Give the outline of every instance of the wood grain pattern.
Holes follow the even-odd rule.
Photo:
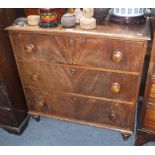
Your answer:
[[[154,75],[155,75],[155,62],[152,60],[155,60],[155,40],[153,44],[152,45],[152,49],[151,47],[152,53],[151,51],[151,56],[152,62],[150,59],[151,62],[149,68],[150,66],[150,71],[151,75]],[[153,77],[154,77],[155,76],[153,76]]]
[[[19,61],[18,63],[21,76],[24,86],[30,86],[42,88],[50,88],[54,90],[65,92],[76,93],[92,96],[96,96],[114,99],[118,99],[128,101],[135,101],[136,95],[137,84],[138,80],[138,76],[132,75],[119,74],[107,72],[101,72],[93,70],[70,67],[66,65],[64,66],[42,63],[33,62],[29,63],[24,61]],[[118,83],[120,86],[120,92],[116,93],[111,92],[112,87],[113,83]],[[38,79],[32,79],[33,74],[34,75],[39,75]]]
[[[36,89],[30,89],[26,88],[26,94],[30,111],[35,111],[44,113],[48,114],[77,119],[78,120],[84,120],[90,122],[102,123],[104,124],[111,125],[128,129],[130,129],[130,121],[132,110],[132,105],[121,104],[113,102],[113,103],[105,101],[87,98],[80,97],[76,96],[72,96],[56,93],[55,93],[48,91],[39,91]]]
[[[155,18],[152,18],[151,16],[151,23],[152,37],[150,53],[150,58],[149,67],[147,75],[147,79],[146,83],[144,96],[144,100],[142,104],[142,107],[138,107],[141,108],[137,131],[136,140],[135,145],[142,145],[150,141],[155,141],[155,63],[154,65],[155,59]]]
[[[147,107],[145,113],[144,121],[143,124],[143,128],[144,128],[153,132],[155,132],[155,108]]]
[[[154,89],[155,79],[155,62],[154,64],[155,58],[155,19],[153,18],[151,18],[151,22],[152,38],[151,50],[150,55],[151,57],[150,58],[149,67],[147,77],[145,92],[144,99],[144,103],[147,103],[148,101],[152,103],[153,105],[155,102],[155,101],[152,95],[154,94],[154,90],[152,89]]]
[[[94,30],[81,30],[78,25],[72,29],[66,29],[61,26],[51,29],[43,29],[33,26],[35,27],[26,26],[17,28],[12,26],[8,28],[17,63],[29,108],[29,113],[35,115],[52,117],[71,121],[82,122],[86,124],[96,124],[96,126],[100,126],[118,130],[126,135],[126,133],[133,133],[133,128],[135,111],[143,63],[146,50],[147,40],[150,40],[149,28],[149,24],[148,20],[145,24],[139,25],[125,26],[112,24],[106,20],[103,26],[99,26]]]
[[[49,60],[52,62],[61,63],[65,63],[72,64],[72,57],[71,53],[72,49],[71,50],[70,43],[71,37],[60,36],[60,37],[49,35],[48,36],[44,35],[26,34],[13,34],[12,37],[16,53],[16,57],[20,59],[24,58],[28,58],[33,60],[38,59],[42,59]],[[30,44],[34,45],[34,49],[31,53],[27,53],[25,49],[26,46],[28,45]],[[17,44],[20,42],[21,42],[21,44]]]
[[[151,56],[149,66],[147,78],[145,91],[144,100],[145,103],[150,102],[151,104],[155,104],[155,94],[154,96],[155,92],[155,62],[154,64],[155,56],[155,41],[154,44],[152,46],[151,52]]]
[[[140,66],[141,65],[137,62],[140,62],[142,58],[142,54],[143,44],[142,42],[138,42],[126,41],[110,39],[95,39],[94,41],[94,38],[81,38],[81,41],[79,45],[77,42],[77,45],[73,52],[73,63],[77,65],[89,66],[93,66],[100,67],[107,69],[122,70],[122,71],[139,72]],[[122,54],[122,60],[121,58],[120,62],[114,62],[114,60],[112,58],[115,52],[119,52],[118,51]],[[136,53],[136,57],[134,56]],[[131,66],[131,62],[132,60],[132,64]]]
[[[22,32],[23,33],[27,33],[32,32],[30,33],[40,34],[63,35],[67,33],[69,35],[83,35],[92,36],[96,38],[113,38],[118,39],[133,40],[139,41],[150,40],[150,28],[149,26],[150,22],[148,19],[145,24],[130,25],[126,25],[114,24],[110,22],[109,23],[108,17],[103,24],[104,25],[99,25],[95,28],[97,29],[89,30],[84,30],[80,29],[80,27],[78,24],[76,27],[68,29],[62,27],[64,26],[60,25],[58,27],[50,29],[43,29],[37,26],[27,26],[19,27],[11,26],[7,28],[7,30],[12,31],[17,31],[18,33]]]
[[[85,37],[61,36],[43,35],[37,34],[39,35],[33,34],[20,34],[12,33],[12,37],[16,53],[16,57],[19,59],[27,58],[32,60],[32,61],[37,59],[40,60],[45,60],[50,61],[56,63],[73,64],[77,65],[97,67],[103,67],[108,69],[112,69],[126,71],[130,71],[139,72],[140,67],[140,63],[142,56],[143,42],[139,42],[125,41],[109,39],[101,39],[89,37],[89,38]],[[112,60],[113,54],[118,51],[122,53],[122,60],[119,62],[115,62]],[[30,45],[33,45],[34,47],[31,52],[26,52],[25,48]],[[132,60],[132,65],[130,64]],[[17,43],[21,42],[21,44]]]
[[[148,101],[154,104],[155,104],[155,80],[152,79],[152,84],[151,82],[150,87],[149,100]]]

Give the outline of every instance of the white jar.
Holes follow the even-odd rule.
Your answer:
[[[112,8],[111,11],[114,15],[118,16],[127,17],[133,17],[140,16],[144,15],[145,11],[146,8]]]

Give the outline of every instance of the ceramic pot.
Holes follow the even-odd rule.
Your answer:
[[[143,16],[145,12],[145,8],[112,8],[111,11],[113,14],[113,15],[117,16],[126,17],[132,17]]]
[[[39,9],[40,13],[40,21],[39,26],[44,28],[53,27],[57,26],[58,24],[58,17],[56,12],[56,8],[43,8]]]
[[[67,13],[63,15],[61,19],[61,23],[63,26],[64,27],[71,27],[75,26],[76,20],[76,19],[75,15],[70,13]]]
[[[28,24],[27,19],[26,17],[20,17],[18,18],[13,21],[13,25],[16,26],[24,26]]]
[[[58,19],[57,12],[56,14],[56,9],[46,8],[42,9],[40,9],[40,21],[44,22],[48,22],[57,21]]]
[[[39,15],[31,15],[27,16],[27,21],[29,25],[34,26],[38,25],[40,17]]]
[[[87,18],[83,16],[80,20],[80,28],[83,29],[87,30],[91,29],[95,29],[96,27],[96,19],[92,17],[93,18]]]

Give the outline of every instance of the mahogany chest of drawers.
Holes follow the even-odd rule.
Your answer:
[[[16,27],[12,26],[8,28],[13,49],[24,90],[29,110],[29,114],[35,116],[45,116],[70,121],[77,122],[120,131],[126,139],[133,131],[135,110],[144,58],[146,53],[147,41],[150,40],[149,31],[149,22],[140,26],[130,26],[116,25],[105,21],[104,26],[99,26],[94,30],[82,30],[77,26],[72,29],[66,29],[59,25],[57,28],[47,29],[42,29],[36,26],[32,27],[28,26],[20,27]]]

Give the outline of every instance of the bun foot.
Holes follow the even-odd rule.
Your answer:
[[[142,136],[144,135],[137,135],[136,137],[135,146],[140,146],[145,144],[146,142],[147,144],[147,139],[146,141],[144,137]]]
[[[31,115],[33,119],[35,119],[38,123],[40,120],[40,116],[38,115]]]
[[[139,129],[138,128],[136,135],[136,137],[135,146],[139,146],[143,145],[148,142],[152,142],[150,141],[155,142],[155,134],[151,132]]]
[[[122,133],[123,140],[125,141],[129,139],[131,135],[132,134]]]

